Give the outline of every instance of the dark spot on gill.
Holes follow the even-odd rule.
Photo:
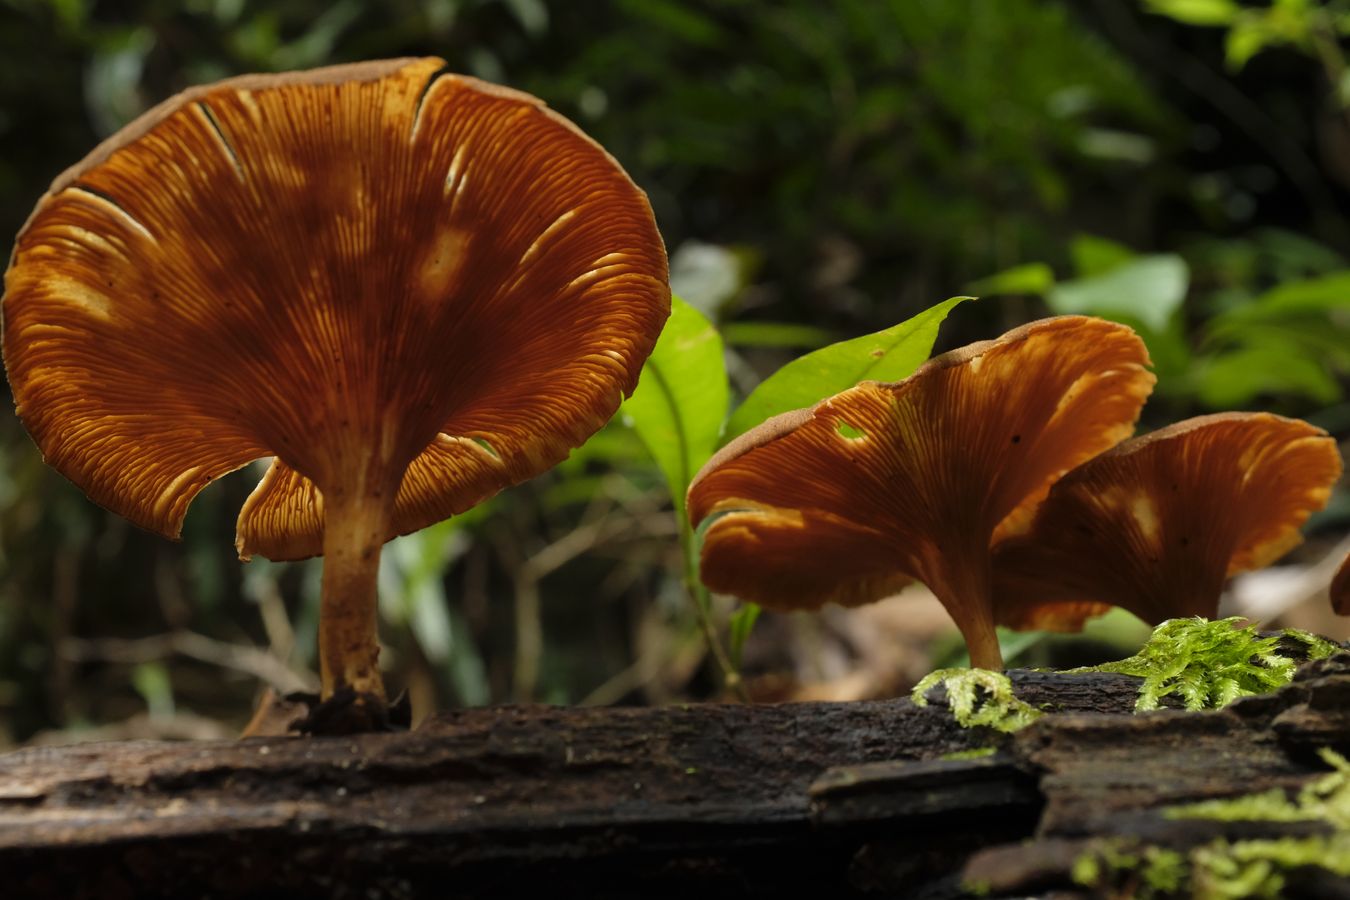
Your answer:
[[[1019,444],[1021,440],[1021,434],[1014,434],[1011,438],[1011,443],[1015,444]]]

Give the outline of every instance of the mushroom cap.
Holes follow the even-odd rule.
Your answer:
[[[1308,423],[1264,413],[1224,413],[1185,420],[1127,442],[1070,472],[1053,487],[1027,532],[995,548],[994,591],[999,620],[1014,627],[1036,627],[1039,618],[1072,619],[1072,609],[1093,604],[1120,606],[1155,624],[1169,618],[1192,616],[1214,617],[1224,581],[1236,573],[1267,565],[1301,542],[1299,528],[1312,512],[1324,506],[1342,469],[1334,439]]]
[[[963,592],[956,582],[987,574],[989,546],[997,535],[1021,528],[1053,482],[1070,469],[1127,437],[1154,382],[1144,345],[1129,328],[1099,319],[1067,315],[1033,322],[1000,337],[937,356],[898,383],[863,382],[812,407],[776,416],[727,445],[699,472],[689,491],[690,516],[695,525],[720,512],[704,534],[701,577],[709,587],[779,610],[817,608],[828,602],[856,605],[882,598],[914,579],[922,580],[947,604]]]
[[[246,76],[188,90],[145,113],[56,179],[19,234],[5,279],[3,355],[19,413],[46,459],[97,502],[148,529],[175,537],[191,499],[210,481],[263,456],[276,458],[239,516],[238,550],[287,560],[322,550],[322,492],[367,464],[399,474],[391,538],[442,519],[553,466],[606,422],[632,388],[670,310],[666,255],[646,197],[603,149],[532,96],[446,72],[439,59],[401,59],[274,75]]]

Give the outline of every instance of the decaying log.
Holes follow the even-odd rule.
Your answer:
[[[651,709],[500,708],[443,713],[413,732],[341,738],[271,738],[182,744],[138,742],[24,750],[0,757],[0,864],[6,896],[501,896],[536,888],[561,896],[755,896],[822,889],[829,896],[956,896],[963,873],[1008,891],[1037,884],[1066,885],[1061,857],[1049,852],[1167,802],[1297,783],[1322,769],[1309,748],[1350,741],[1336,693],[1350,683],[1350,671],[1323,665],[1291,688],[1217,713],[1131,715],[1138,680],[1124,676],[1015,673],[1019,697],[1057,712],[1014,737],[958,728],[940,704],[918,709],[907,701],[770,706],[696,705]],[[999,849],[1035,835],[1045,862],[1031,876]],[[942,760],[951,753],[996,744],[999,752],[983,758]]]

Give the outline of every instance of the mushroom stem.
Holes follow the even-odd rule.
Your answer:
[[[995,628],[991,595],[991,567],[987,560],[959,567],[945,573],[944,584],[930,585],[959,628],[966,644],[972,667],[994,671],[1002,671],[1004,667],[1001,650]]]
[[[987,615],[975,615],[969,617],[960,624],[960,629],[967,646],[972,667],[994,671],[1002,671],[1004,666],[999,643],[992,618]]]
[[[319,634],[322,692],[324,701],[343,689],[386,699],[379,669],[377,582],[381,546],[389,538],[395,490],[367,483],[357,489],[337,488],[324,494],[324,563]]]

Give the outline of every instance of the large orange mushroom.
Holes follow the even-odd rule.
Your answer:
[[[995,549],[994,599],[1011,625],[1036,628],[1041,620],[1059,621],[1071,629],[1103,605],[1123,607],[1151,623],[1185,616],[1215,617],[1223,585],[1232,575],[1269,564],[1302,541],[1299,530],[1310,514],[1325,505],[1342,467],[1334,439],[1310,424],[1265,413],[1222,413],[1183,421],[1126,442],[1069,473],[1052,488],[1026,533],[1011,538]]]
[[[97,502],[150,530],[177,537],[189,502],[210,481],[263,456],[275,459],[239,516],[237,550],[280,560],[325,555],[320,643],[323,697],[343,697],[358,724],[378,724],[385,702],[377,661],[375,583],[380,547],[389,539],[470,508],[500,490],[550,468],[607,421],[633,387],[670,309],[665,252],[646,197],[603,149],[532,96],[448,73],[439,59],[405,59],[238,78],[188,90],[144,114],[56,179],[20,232],[4,282],[4,358],[19,414],[48,461]]]
[[[908,378],[894,384],[864,382],[811,408],[776,416],[727,445],[697,474],[688,496],[694,524],[720,513],[704,533],[701,574],[707,586],[777,610],[818,608],[828,602],[854,606],[882,598],[915,579],[925,582],[961,628],[975,667],[1002,668],[990,590],[990,546],[1003,535],[1022,528],[1051,485],[1067,471],[1127,437],[1154,382],[1144,345],[1129,328],[1099,319],[1067,316],[1033,322],[997,338],[934,357]]]

